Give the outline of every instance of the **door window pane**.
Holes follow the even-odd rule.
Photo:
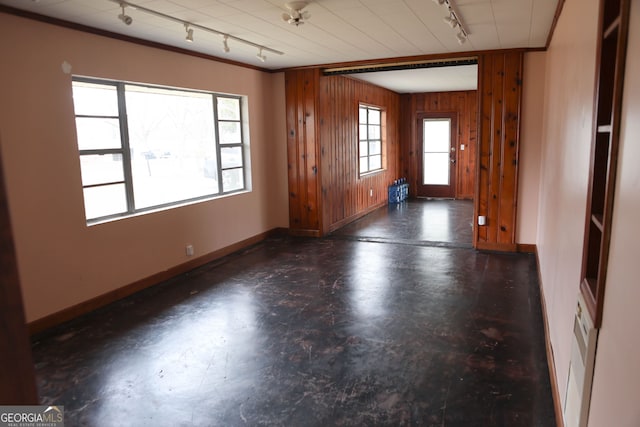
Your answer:
[[[449,185],[449,164],[450,162],[448,153],[424,153],[423,168],[424,172],[423,177],[423,184],[428,185]]]
[[[423,185],[449,185],[450,181],[450,132],[451,124],[450,119],[427,119],[423,121]]]
[[[450,146],[450,119],[438,119],[436,120],[424,120],[424,152],[449,152]]]

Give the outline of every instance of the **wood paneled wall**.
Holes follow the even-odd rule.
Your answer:
[[[382,205],[387,203],[388,185],[398,178],[399,162],[399,95],[395,93],[358,80],[339,76],[323,76],[320,80],[319,108],[322,175],[322,184],[324,232],[330,232]],[[383,126],[384,171],[359,177],[358,128],[358,108],[360,103],[380,107],[383,111]]]
[[[477,150],[477,114],[478,110],[477,91],[457,91],[455,92],[444,92],[413,94],[406,94],[401,96],[401,112],[400,116],[402,121],[400,131],[402,144],[401,151],[401,159],[402,173],[410,182],[410,195],[415,196],[420,173],[418,169],[420,150],[418,139],[418,114],[428,112],[453,112],[457,114],[458,132],[458,145],[456,153],[457,166],[456,193],[456,198],[463,199],[473,199],[475,191]],[[460,150],[461,143],[465,146],[465,150]]]
[[[290,231],[295,234],[302,235],[317,236],[321,235],[322,225],[321,207],[322,201],[320,193],[321,185],[319,177],[320,164],[316,117],[320,72],[317,68],[312,70],[290,71],[285,73],[287,140],[289,198],[289,213]]]
[[[480,249],[516,251],[515,234],[517,202],[518,158],[519,146],[520,111],[522,90],[523,54],[519,52],[484,54],[479,59],[479,93],[480,99],[479,110],[479,139],[480,143],[479,162],[479,175],[476,196],[476,217],[480,215],[486,216],[487,220],[485,226],[476,226],[475,246]]]
[[[399,95],[395,93],[364,82],[341,76],[321,76],[319,70],[293,70],[286,72],[286,106],[287,110],[290,231],[294,234],[320,236],[332,231],[387,203],[387,186],[398,177],[399,163]],[[359,177],[358,138],[358,107],[360,103],[382,107],[384,120],[384,171]]]
[[[460,92],[408,95],[400,95],[366,83],[340,76],[322,76],[319,69],[286,71],[290,221],[291,233],[318,236],[328,233],[386,203],[388,185],[396,178],[404,176],[410,179],[413,195],[418,177],[417,116],[418,112],[457,111],[459,119],[459,143],[465,143],[466,149],[458,152],[457,198],[475,198],[475,216],[487,216],[486,225],[474,228],[474,246],[480,249],[515,251],[520,110],[522,90],[523,55],[520,51],[479,55],[479,88],[477,92]],[[384,172],[360,178],[358,174],[358,144],[357,107],[359,102],[381,106],[386,112],[386,168]]]

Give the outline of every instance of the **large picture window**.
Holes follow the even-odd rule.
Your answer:
[[[88,223],[176,204],[245,190],[249,172],[245,167],[248,148],[243,136],[242,98],[237,96],[74,77],[73,82],[73,95],[86,217]]]
[[[376,171],[383,169],[383,160],[382,117],[382,111],[378,108],[363,105],[359,105],[359,172],[361,175]]]

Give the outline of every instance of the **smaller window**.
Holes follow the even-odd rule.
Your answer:
[[[359,110],[359,171],[360,175],[384,169],[383,168],[383,150],[382,127],[382,111],[378,108],[360,105]]]

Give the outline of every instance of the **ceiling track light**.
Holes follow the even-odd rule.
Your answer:
[[[265,62],[267,58],[266,57],[263,53],[263,49],[261,48],[260,47],[259,51],[256,56],[261,62]]]
[[[119,19],[126,25],[130,25],[133,21],[132,17],[128,16],[125,12],[126,3],[120,3],[121,10],[121,14],[118,15],[118,19]]]
[[[227,53],[231,50],[230,49],[228,45],[228,37],[229,36],[225,35],[223,37],[223,49],[225,53]]]
[[[193,43],[194,40],[193,35],[193,30],[194,29],[190,28],[189,24],[185,24],[186,37],[185,38],[187,42]]]
[[[123,0],[110,0],[111,2],[119,4],[122,9],[122,13],[117,17],[127,25],[131,25],[133,19],[129,16],[125,14],[125,7],[130,7],[138,11],[171,21],[184,25],[187,34],[185,38],[188,42],[193,42],[193,31],[195,29],[223,36],[223,45],[225,52],[229,52],[227,41],[230,39],[236,42],[244,44],[259,49],[260,58],[262,62],[266,62],[266,57],[263,53],[263,51],[279,55],[283,55],[285,53],[250,41],[215,29],[188,21],[151,9]]]
[[[459,24],[458,20],[452,15],[454,14],[450,14],[449,16],[444,18],[444,21],[452,28],[456,28]]]
[[[461,16],[456,7],[453,0],[433,0],[434,2],[447,8],[449,15],[443,18],[444,22],[446,22],[450,27],[454,29],[458,28],[458,32],[456,35],[457,40],[459,44],[465,43],[470,33],[461,18]]]

